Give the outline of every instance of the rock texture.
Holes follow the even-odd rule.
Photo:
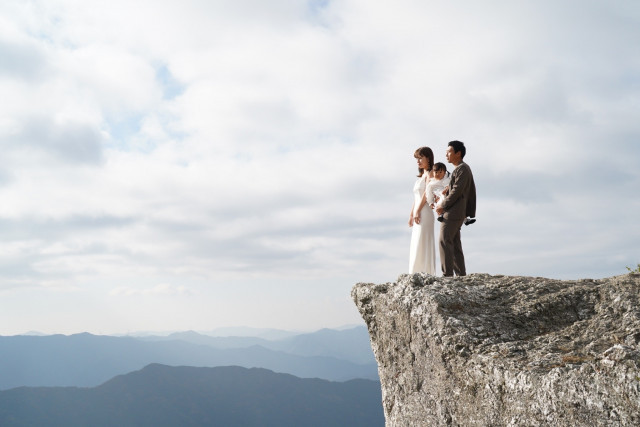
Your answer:
[[[352,290],[352,297],[368,327],[374,352],[378,363],[386,422],[390,426],[640,426],[640,274],[630,274],[599,280],[561,281],[543,278],[497,276],[475,274],[460,278],[442,278],[423,274],[401,275],[395,283],[379,284],[356,284]]]

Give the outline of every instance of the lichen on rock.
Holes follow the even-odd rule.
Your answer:
[[[639,426],[640,420],[640,274],[634,273],[598,280],[559,281],[548,278],[475,274],[458,278],[444,278],[419,273],[411,275],[401,275],[396,282],[383,284],[356,284],[352,290],[352,297],[369,330],[372,345],[379,367],[385,416],[389,426]]]

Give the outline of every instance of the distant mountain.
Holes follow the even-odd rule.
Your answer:
[[[234,336],[224,337],[214,337],[197,333],[192,331],[174,333],[168,336],[148,336],[142,339],[149,340],[172,340],[176,339],[197,344],[206,345],[217,348],[244,348],[256,345],[273,350],[301,356],[323,356],[346,360],[359,364],[375,364],[376,362],[371,348],[369,334],[365,326],[358,326],[352,328],[339,330],[325,329],[310,333],[301,334],[277,340],[268,340],[263,338]]]
[[[303,333],[299,331],[291,331],[269,328],[238,327],[223,327],[202,333],[205,335],[220,337],[253,337],[262,338],[268,340],[277,340],[286,338]]]
[[[151,363],[158,363],[176,366],[180,365],[206,367],[237,365],[245,367],[260,367],[305,378],[319,378],[342,381],[355,378],[378,379],[376,363],[360,364],[325,356],[300,356],[255,345],[245,348],[220,349],[175,339],[167,341],[150,341],[129,337],[98,336],[85,333],[68,336],[61,335],[43,336],[22,336],[0,337],[0,390],[23,386],[76,386],[89,387],[98,385],[117,375],[137,370]]]
[[[195,344],[204,345],[220,349],[243,348],[251,347],[257,345],[267,348],[273,341],[264,338],[245,336],[231,336],[219,337],[211,336],[192,331],[186,331],[182,332],[176,332],[166,336],[148,336],[140,338],[149,341],[161,341],[180,340]]]
[[[302,356],[324,356],[337,358],[351,361],[355,363],[368,363],[377,364],[371,347],[369,334],[366,326],[359,326],[353,328],[341,330],[323,329],[313,333],[299,335],[264,346],[273,350],[275,350]]]
[[[47,335],[43,333],[38,331],[29,331],[22,334],[20,335],[35,336],[44,336]]]
[[[96,388],[33,388],[23,387],[0,392],[0,425],[5,426],[214,426],[280,426],[341,426],[365,427],[385,426],[381,402],[380,382],[368,380],[356,380],[340,383],[316,379],[303,379],[262,369],[249,369],[237,367],[200,368],[186,367],[174,367],[152,364],[139,371],[116,377]]]

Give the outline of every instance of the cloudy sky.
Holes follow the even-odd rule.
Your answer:
[[[308,330],[361,322],[348,293],[355,282],[391,282],[408,269],[409,215],[416,169],[412,152],[423,144],[433,148],[437,161],[443,161],[448,140],[464,140],[478,190],[478,222],[462,230],[468,272],[576,279],[616,276],[640,261],[640,3],[632,1],[435,1],[303,0],[119,1],[0,1],[0,335],[37,331],[52,333],[199,330],[238,325]]]

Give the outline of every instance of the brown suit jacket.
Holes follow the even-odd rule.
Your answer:
[[[445,211],[444,215],[445,219],[460,220],[469,217],[475,217],[476,203],[476,191],[473,176],[470,168],[466,163],[462,162],[453,171],[449,185],[449,191],[442,205]]]

